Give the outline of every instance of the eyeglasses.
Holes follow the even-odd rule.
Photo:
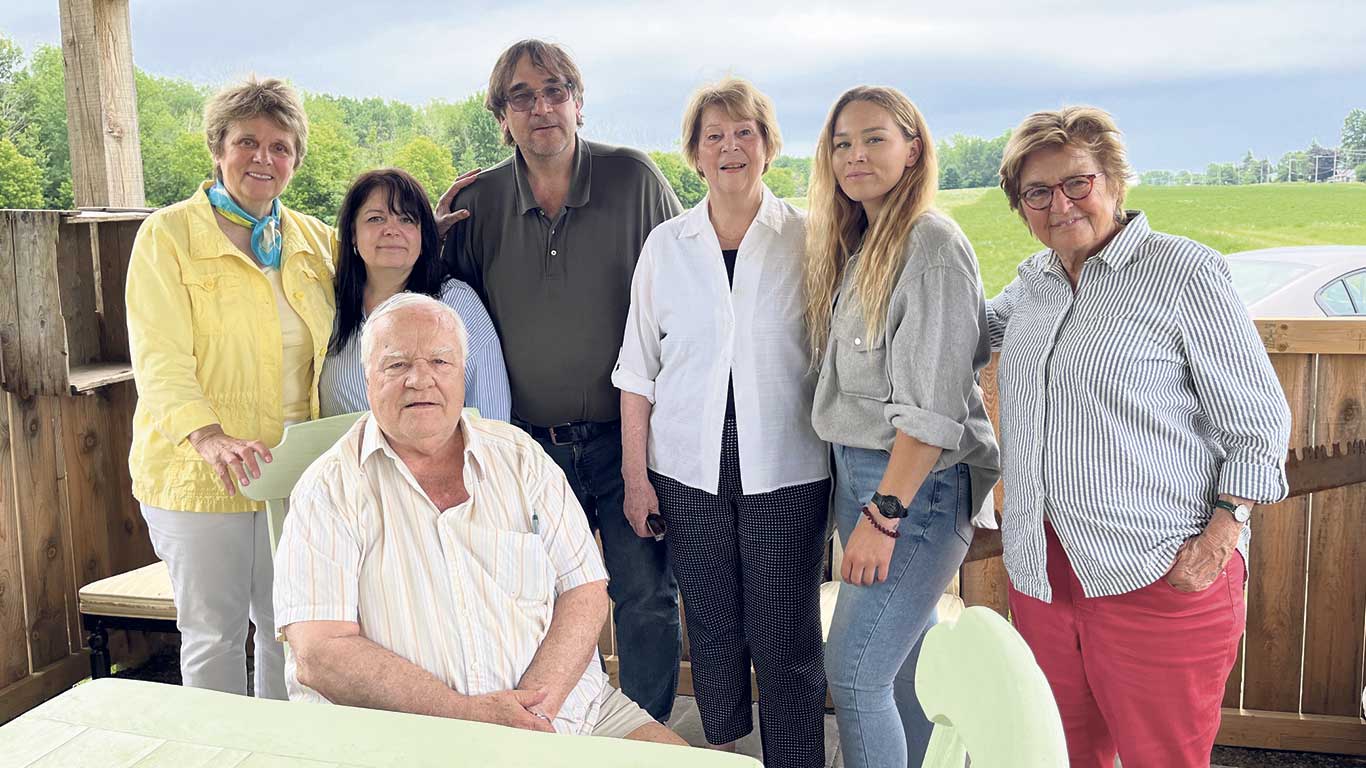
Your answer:
[[[1051,206],[1055,189],[1060,189],[1065,197],[1073,201],[1081,201],[1088,197],[1093,189],[1095,179],[1106,174],[1100,172],[1069,177],[1054,185],[1046,185],[1031,186],[1021,194],[1021,199],[1031,209],[1041,211],[1046,210]]]
[[[544,99],[547,106],[556,106],[564,103],[570,99],[573,87],[570,83],[548,85],[538,90],[519,90],[508,96],[506,100],[509,107],[514,111],[525,112],[532,110],[538,96]]]

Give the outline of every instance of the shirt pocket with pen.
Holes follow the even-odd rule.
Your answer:
[[[527,617],[548,623],[554,598],[555,574],[544,542],[539,534],[493,528],[467,523],[468,549],[470,556],[476,560],[498,590],[498,595],[510,601]]]

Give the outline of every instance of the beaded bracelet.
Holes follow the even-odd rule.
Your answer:
[[[891,538],[895,539],[899,538],[900,531],[884,527],[877,521],[869,510],[867,506],[862,507],[863,514],[873,526],[877,530],[881,533]]]

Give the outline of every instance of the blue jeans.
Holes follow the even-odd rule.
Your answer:
[[[607,592],[613,600],[620,689],[659,722],[669,719],[676,694],[681,654],[681,637],[677,588],[664,543],[637,536],[623,514],[624,484],[621,472],[621,439],[619,427],[585,441],[555,446],[545,439],[537,441],[564,472],[590,523],[601,536],[604,560],[610,579]]]
[[[851,768],[920,766],[933,728],[921,708],[914,687],[915,669],[924,633],[935,621],[935,605],[964,559],[971,536],[971,482],[967,465],[960,464],[929,474],[909,506],[909,515],[900,525],[887,580],[867,587],[842,583],[826,647],[827,678],[835,708],[845,765]],[[845,544],[882,477],[889,459],[888,452],[833,445],[835,484],[833,510],[841,542]]]

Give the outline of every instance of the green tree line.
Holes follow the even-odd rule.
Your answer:
[[[304,103],[310,125],[308,155],[286,190],[285,204],[332,222],[349,182],[361,171],[382,166],[399,166],[413,174],[435,199],[455,177],[457,168],[490,167],[509,155],[494,118],[484,109],[481,92],[455,102],[435,99],[420,107],[376,98],[363,99],[304,93]],[[62,55],[56,46],[40,46],[26,63],[22,52],[12,40],[0,34],[0,208],[71,208],[73,204]],[[183,199],[212,174],[212,164],[203,134],[202,107],[212,89],[180,79],[159,77],[136,69],[137,108],[147,204],[158,207]]]
[[[495,121],[484,107],[482,92],[458,101],[435,99],[421,106],[376,98],[362,99],[305,92],[304,101],[311,125],[308,155],[286,191],[285,204],[332,222],[348,183],[361,171],[382,166],[398,166],[411,172],[435,199],[460,170],[492,166],[511,154]],[[0,33],[0,208],[72,208],[73,202],[61,49],[40,45],[28,59],[14,41]],[[160,77],[136,70],[137,105],[147,204],[158,207],[183,199],[213,172],[202,130],[202,109],[211,89],[182,79]],[[1248,152],[1240,163],[1211,163],[1204,172],[1157,170],[1140,174],[1143,184],[1244,184],[1265,181],[1323,181],[1333,174],[1332,150],[1314,142],[1305,150],[1287,153],[1275,162]],[[990,139],[956,134],[938,143],[941,189],[996,186],[1002,153],[1009,136],[1008,131]],[[692,206],[706,194],[706,184],[677,151],[656,151],[651,156],[685,205]],[[804,198],[807,193],[811,159],[783,156],[773,162],[764,179],[780,198]],[[1344,120],[1339,154],[1360,159],[1355,177],[1366,182],[1366,110],[1355,109]]]
[[[1366,109],[1352,109],[1345,118],[1340,135],[1340,144],[1336,149],[1322,146],[1316,139],[1305,149],[1287,152],[1275,161],[1268,157],[1259,158],[1249,149],[1239,162],[1209,163],[1204,172],[1184,170],[1177,171],[1153,170],[1140,174],[1141,183],[1161,186],[1178,185],[1240,185],[1275,182],[1324,182],[1332,180],[1339,169],[1351,169],[1344,175],[1359,182],[1366,182]]]

